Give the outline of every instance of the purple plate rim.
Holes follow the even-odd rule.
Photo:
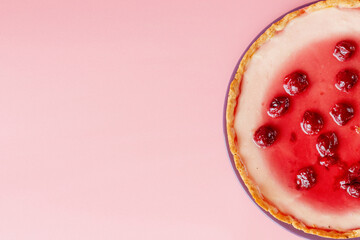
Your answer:
[[[305,239],[312,240],[325,240],[330,238],[321,237],[316,235],[306,233],[293,227],[291,224],[288,224],[277,219],[268,212],[266,211],[257,204],[248,190],[237,170],[235,164],[234,159],[229,147],[228,139],[227,134],[226,115],[227,103],[228,95],[231,83],[234,78],[241,60],[250,47],[269,27],[274,23],[278,21],[282,18],[289,13],[300,9],[315,3],[319,1],[315,1],[305,4],[287,12],[272,22],[263,29],[251,42],[245,50],[238,61],[232,73],[226,92],[224,105],[223,112],[223,129],[225,140],[225,142],[230,162],[235,174],[243,189],[244,189],[248,196],[255,205],[269,218],[285,229],[294,234]],[[360,240],[360,238],[351,238],[354,240]]]

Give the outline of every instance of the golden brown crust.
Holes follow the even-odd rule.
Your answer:
[[[266,41],[272,37],[278,32],[284,29],[289,22],[295,18],[305,13],[313,12],[321,9],[333,7],[348,8],[356,8],[360,7],[360,0],[329,0],[325,1],[321,1],[296,11],[289,13],[279,21],[275,23],[266,30],[251,46],[245,54],[240,63],[234,79],[231,83],[229,91],[226,113],[226,120],[228,140],[231,153],[233,154],[236,167],[249,191],[259,206],[271,213],[276,218],[284,222],[291,224],[296,228],[305,231],[303,232],[330,238],[352,238],[360,236],[360,229],[356,230],[350,230],[345,232],[341,232],[336,230],[321,229],[314,226],[310,227],[301,222],[297,219],[281,212],[262,196],[256,185],[248,176],[244,165],[238,152],[237,141],[238,141],[234,127],[235,113],[237,105],[237,101],[241,90],[240,87],[241,80],[249,61],[258,48],[262,46]]]

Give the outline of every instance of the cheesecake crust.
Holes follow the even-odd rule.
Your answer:
[[[228,96],[226,114],[226,121],[228,141],[230,150],[233,155],[236,167],[243,181],[257,204],[265,210],[271,213],[276,218],[279,220],[292,225],[297,229],[304,231],[304,232],[320,236],[337,239],[342,239],[360,237],[360,228],[347,231],[338,231],[334,229],[323,229],[316,226],[308,226],[294,217],[282,212],[262,195],[256,184],[248,175],[245,164],[238,150],[239,138],[236,134],[234,127],[236,109],[239,96],[241,93],[241,82],[249,62],[257,50],[271,38],[286,27],[289,22],[301,15],[317,11],[322,9],[335,7],[340,8],[360,8],[360,0],[328,0],[318,2],[298,10],[292,12],[286,15],[280,20],[271,25],[250,47],[244,55],[240,63],[234,78],[230,85]]]

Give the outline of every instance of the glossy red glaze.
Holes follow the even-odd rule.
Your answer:
[[[339,61],[333,55],[335,45],[343,39],[360,39],[360,36],[343,36],[339,38],[329,39],[311,44],[289,58],[283,68],[279,70],[277,75],[269,89],[268,94],[264,99],[263,119],[258,125],[270,124],[278,130],[277,143],[262,152],[266,160],[267,166],[282,185],[291,192],[301,195],[298,201],[311,202],[315,207],[326,209],[326,211],[347,211],[355,207],[360,207],[360,201],[357,197],[358,186],[353,184],[351,188],[345,190],[341,188],[340,182],[351,165],[360,160],[360,136],[356,130],[360,124],[360,114],[356,114],[360,104],[360,87],[355,86],[348,92],[339,91],[335,86],[334,80],[339,72],[344,69],[351,69],[360,70],[360,55],[356,52],[352,53],[351,58],[344,62]],[[316,147],[318,135],[306,135],[302,130],[300,124],[303,118],[303,114],[308,110],[315,111],[323,117],[324,126],[318,133],[334,132],[339,140],[336,149],[336,161],[329,161],[332,159],[321,159]],[[286,94],[283,85],[284,77],[295,71],[301,71],[306,72],[310,83],[306,90],[299,94],[290,97],[291,105],[286,114],[275,119],[268,116],[267,111],[268,104],[274,97]],[[334,105],[342,102],[350,103],[354,110],[354,117],[344,127],[336,124],[329,113]],[[299,190],[294,180],[301,169],[311,166],[316,174],[316,183],[311,188],[304,191]]]

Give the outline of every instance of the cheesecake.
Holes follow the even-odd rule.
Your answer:
[[[360,1],[344,0],[330,0],[318,2],[290,13],[272,25],[254,42],[243,56],[229,90],[226,114],[227,132],[230,150],[234,157],[236,168],[256,203],[276,218],[310,234],[332,238],[351,238],[360,236],[360,42]]]

